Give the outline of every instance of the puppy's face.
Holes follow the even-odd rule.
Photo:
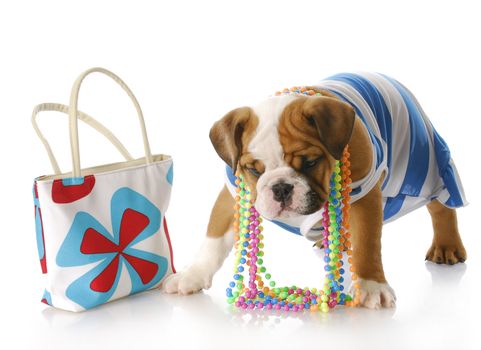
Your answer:
[[[252,192],[256,208],[261,215],[269,219],[280,219],[297,217],[310,214],[320,209],[324,202],[328,199],[330,178],[336,159],[340,159],[343,150],[350,138],[354,123],[355,113],[351,106],[330,96],[307,97],[295,95],[288,95],[269,98],[253,108],[245,107],[231,111],[213,126],[210,133],[211,140],[218,154],[234,171],[238,169],[243,175]]]

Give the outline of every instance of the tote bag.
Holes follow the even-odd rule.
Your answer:
[[[171,246],[165,216],[170,197],[173,175],[173,164],[171,156],[160,154],[152,156],[147,136],[143,115],[137,100],[129,88],[118,76],[103,68],[92,68],[81,74],[72,87],[69,106],[52,103],[40,104],[33,109],[32,122],[35,130],[46,149],[55,174],[35,178],[33,189],[37,245],[42,273],[45,278],[45,288],[42,299],[45,304],[71,311],[82,311],[116,299],[159,286],[168,275],[175,273]],[[78,110],[78,99],[80,87],[85,77],[94,72],[105,74],[119,84],[131,99],[137,111],[144,147],[145,157],[135,160],[117,138],[105,127],[93,118]],[[62,173],[47,141],[40,131],[36,122],[36,114],[43,111],[56,111],[68,114],[72,160],[72,172]],[[80,163],[78,131],[78,120],[85,122],[111,141],[126,159],[122,162],[82,169]]]

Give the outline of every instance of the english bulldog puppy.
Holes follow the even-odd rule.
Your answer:
[[[373,309],[395,306],[396,297],[384,274],[381,256],[382,225],[425,205],[431,217],[434,231],[432,244],[425,259],[441,264],[454,264],[465,261],[467,256],[458,229],[455,209],[467,204],[460,179],[446,143],[437,132],[410,91],[394,79],[377,73],[342,73],[322,81],[315,86],[287,89],[255,105],[234,109],[214,124],[210,132],[210,139],[218,155],[226,164],[226,182],[213,207],[205,239],[193,263],[183,271],[169,277],[163,284],[163,289],[169,293],[189,294],[211,286],[212,278],[232,248],[234,242],[232,228],[234,210],[235,180],[233,173],[237,170],[243,175],[255,201],[255,207],[262,216],[285,229],[314,241],[321,240],[321,227],[322,207],[328,198],[329,182],[336,160],[340,159],[345,146],[349,145],[352,187],[349,223],[353,250],[353,265],[359,277],[361,305]]]

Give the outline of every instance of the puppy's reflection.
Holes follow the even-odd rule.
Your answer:
[[[459,285],[467,269],[467,263],[460,263],[453,265],[437,264],[427,261],[425,264],[426,270],[430,273],[432,281],[432,285],[433,289],[440,288],[444,288],[455,287]]]

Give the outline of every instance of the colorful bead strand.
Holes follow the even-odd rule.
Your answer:
[[[264,251],[262,219],[254,206],[250,191],[241,174],[237,171],[236,178],[237,192],[233,227],[235,243],[235,262],[233,279],[226,290],[227,302],[243,309],[270,309],[296,312],[306,310],[327,312],[337,305],[356,306],[360,300],[356,294],[353,298],[344,291],[344,264],[341,253],[346,250],[350,262],[352,262],[348,219],[351,184],[349,165],[349,152],[346,146],[341,161],[336,161],[330,184],[331,189],[328,202],[325,204],[322,218],[323,232],[324,257],[326,276],[322,291],[315,288],[300,288],[296,286],[277,287],[276,283],[264,265],[263,259]],[[249,275],[247,286],[243,277],[246,271]],[[352,277],[353,281],[357,280],[357,276],[353,272]],[[355,291],[360,287],[354,283]]]

